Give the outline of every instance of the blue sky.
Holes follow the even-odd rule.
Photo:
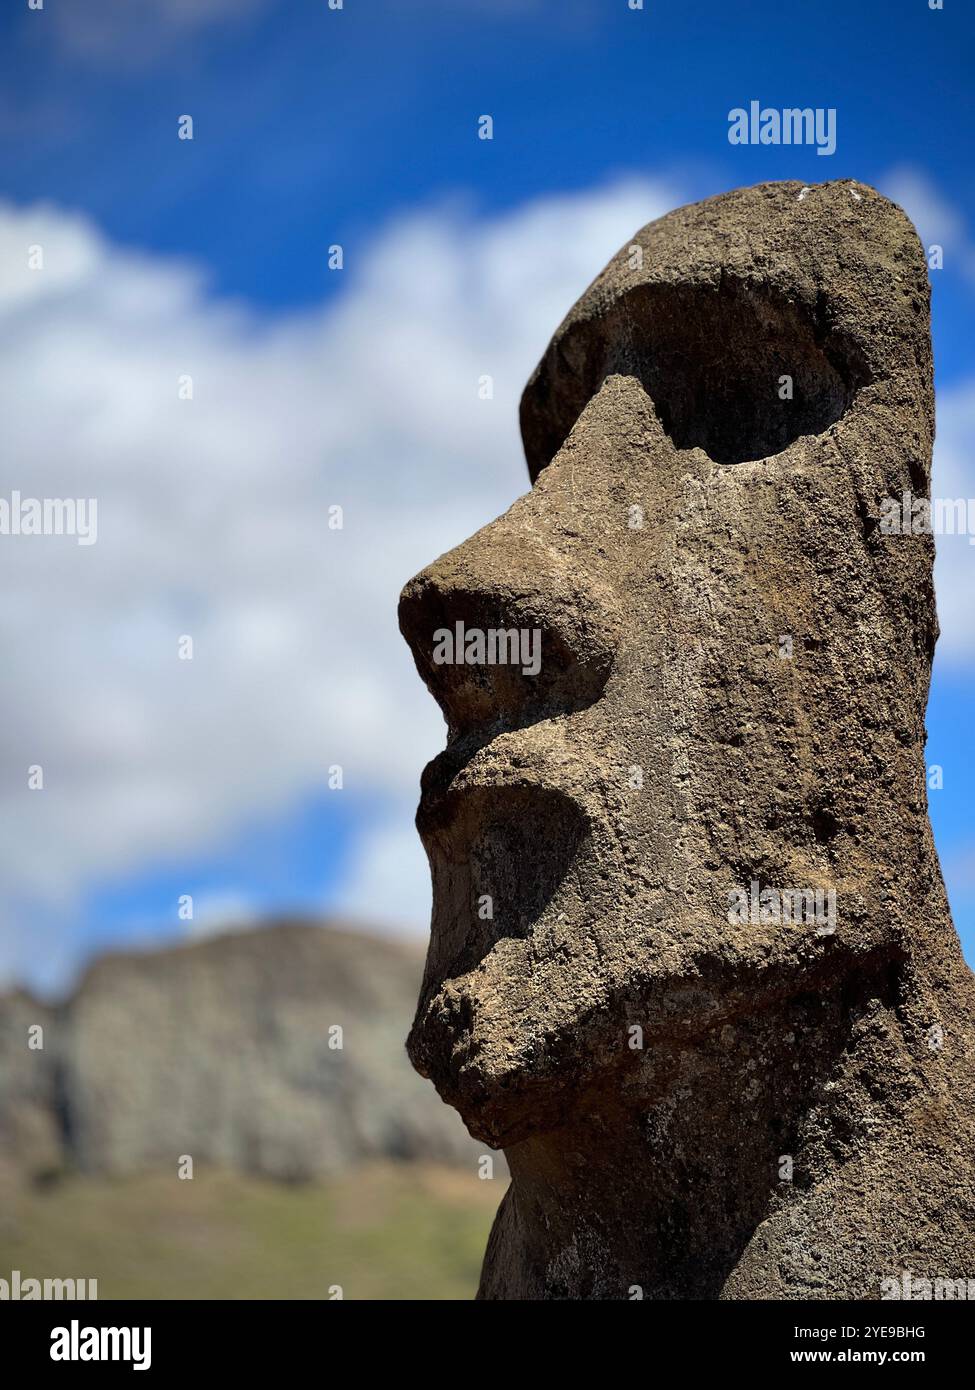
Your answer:
[[[975,496],[967,443],[975,411],[975,192],[970,175],[973,17],[958,0],[932,11],[927,0],[683,5],[603,0],[346,1],[338,12],[321,0],[90,0],[84,7],[46,0],[43,11],[9,6],[2,21],[0,148],[6,251],[40,241],[52,247],[51,277],[29,327],[37,371],[6,382],[23,466],[39,458],[49,409],[51,441],[68,437],[47,478],[80,494],[84,478],[105,498],[98,559],[59,550],[50,606],[9,640],[33,698],[11,721],[15,775],[39,741],[50,745],[46,802],[31,809],[12,849],[10,972],[54,986],[99,946],[183,933],[172,906],[186,892],[198,901],[197,926],[279,910],[336,911],[423,933],[425,876],[410,822],[417,772],[441,736],[392,627],[396,592],[412,570],[503,509],[525,485],[513,414],[524,377],[571,300],[640,223],[678,203],[770,178],[872,182],[905,203],[926,241],[945,245],[945,269],[932,273],[937,381],[945,403],[945,473]],[[974,553],[959,542],[942,567],[943,642],[929,712],[929,760],[944,766],[944,789],[931,792],[932,820],[969,958],[975,958],[975,844],[968,809],[975,750],[969,717],[975,648],[966,599]],[[727,112],[755,98],[766,106],[835,107],[838,149],[730,146]],[[452,365],[465,354],[500,380],[489,425],[460,394]],[[195,364],[203,379],[191,429],[152,384]],[[160,662],[168,627],[201,632],[191,683]],[[342,537],[294,524],[339,499],[351,518]],[[290,561],[309,606],[295,615],[287,578]],[[98,749],[85,740],[84,710],[106,726]],[[341,794],[327,790],[326,768],[340,762],[347,773]],[[326,247],[344,246],[346,271],[329,272]],[[63,344],[89,373],[82,399]],[[321,572],[315,555],[339,544],[347,551]],[[480,114],[494,116],[494,140],[475,138]],[[178,117],[193,115],[194,140],[176,139]],[[36,635],[64,630],[55,658]],[[388,608],[377,657],[367,636]],[[110,594],[113,614],[82,636]],[[388,730],[378,750],[369,744],[369,722]],[[112,518],[135,518],[113,546]],[[28,556],[15,580],[38,587]],[[10,315],[23,295],[14,275]],[[133,583],[137,562],[152,582]]]

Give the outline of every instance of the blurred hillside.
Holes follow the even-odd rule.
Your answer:
[[[482,1146],[470,1139],[457,1116],[410,1067],[403,1046],[414,1009],[422,961],[415,949],[355,932],[304,924],[279,924],[150,953],[110,955],[96,961],[64,1004],[49,1007],[20,992],[0,997],[0,1161],[30,1175],[70,1170],[88,1174],[121,1175],[152,1169],[174,1170],[181,1156],[238,1172],[292,1181],[336,1174],[370,1159],[423,1160],[475,1168]],[[29,1029],[43,1027],[43,1049],[29,1048]]]
[[[423,959],[414,948],[333,927],[284,923],[153,952],[107,955],[93,964],[68,999],[49,1006],[20,991],[0,996],[0,1273],[98,1279],[100,1298],[323,1298],[338,1284],[346,1298],[441,1299],[473,1297],[488,1232],[507,1179],[503,1155],[494,1155],[494,1181],[483,1178],[479,1158],[485,1151],[406,1061],[404,1042],[415,1004]],[[178,1175],[184,1155],[193,1158],[192,1181]],[[43,1048],[28,1046],[38,1026],[43,1029]]]

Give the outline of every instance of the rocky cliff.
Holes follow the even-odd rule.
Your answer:
[[[35,1175],[69,1166],[84,1172],[121,1173],[176,1164],[181,1157],[292,1181],[332,1173],[369,1158],[429,1159],[473,1165],[484,1145],[474,1145],[456,1116],[411,1069],[403,1051],[421,966],[420,956],[407,946],[332,927],[283,923],[149,953],[110,954],[93,964],[70,999],[50,1007],[19,991],[0,998],[0,1160]],[[31,1027],[43,1027],[43,1049],[29,1046]]]

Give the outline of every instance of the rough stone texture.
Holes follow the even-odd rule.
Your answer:
[[[591,1298],[720,1299],[879,1298],[885,1277],[975,1277],[974,986],[953,930],[927,814],[923,719],[936,632],[930,535],[883,535],[881,501],[928,493],[934,418],[927,268],[916,234],[902,211],[864,185],[781,183],[736,191],[674,212],[638,232],[569,312],[525,390],[520,415],[533,489],[500,518],[409,582],[401,600],[401,627],[448,722],[448,747],[424,772],[417,823],[431,862],[435,898],[431,942],[409,1055],[481,1139],[505,1148],[513,1176],[489,1243],[479,1296],[492,1299]],[[434,630],[461,620],[469,627],[541,627],[543,669],[535,679],[509,667],[433,665]],[[764,888],[836,889],[836,932],[805,922],[731,923],[730,894],[755,880]],[[780,400],[779,377],[794,377],[794,400]],[[477,914],[481,894],[493,896],[493,921]]]
[[[287,1181],[332,1174],[369,1158],[426,1159],[467,1164],[473,1174],[484,1145],[475,1145],[455,1117],[410,1069],[402,1047],[422,963],[411,949],[364,935],[310,925],[284,924],[222,936],[169,950],[107,956],[94,964],[66,1004],[48,1008],[20,993],[0,997],[0,1161],[20,1172],[39,1176],[65,1166],[100,1175],[176,1166],[178,1155]],[[44,1051],[27,1050],[28,1026],[40,1022],[45,1028]],[[344,1027],[343,1050],[329,1048],[329,1027]]]
[[[0,1174],[4,1167],[36,1174],[52,1171],[61,1164],[63,1146],[57,1094],[57,1070],[49,1050],[53,1042],[56,1012],[20,989],[0,996]],[[39,1025],[43,1030],[44,1051],[30,1048],[31,1029]]]

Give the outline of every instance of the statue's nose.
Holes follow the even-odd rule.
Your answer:
[[[443,710],[452,738],[487,726],[517,727],[586,706],[599,697],[611,670],[618,632],[613,598],[598,580],[579,573],[569,556],[526,527],[523,504],[423,570],[404,587],[399,606],[400,627],[413,653],[418,671]]]

